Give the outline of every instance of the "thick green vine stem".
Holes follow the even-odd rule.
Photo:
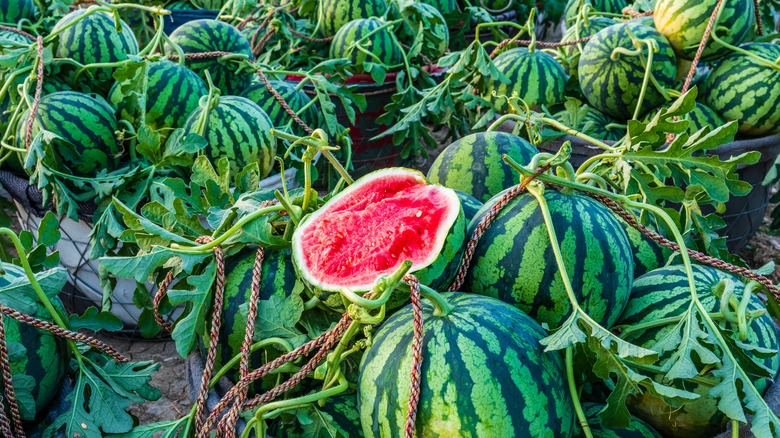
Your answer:
[[[404,284],[403,278],[412,266],[412,261],[406,260],[391,274],[386,276],[382,276],[377,279],[372,290],[374,295],[370,298],[366,298],[361,296],[346,287],[338,292],[350,303],[355,304],[366,309],[371,310],[376,309],[382,306],[388,301],[394,290]]]
[[[326,158],[331,165],[339,174],[344,181],[348,184],[352,184],[354,181],[342,165],[330,152],[341,148],[329,144],[327,134],[321,129],[315,129],[310,136],[301,137],[275,129],[271,129],[270,133],[274,136],[293,143],[293,145],[303,145],[307,146],[307,153],[319,153]]]
[[[583,433],[586,438],[593,438],[588,422],[581,403],[577,386],[574,372],[573,351],[573,347],[567,347],[565,355],[565,361],[568,385],[577,418]]]

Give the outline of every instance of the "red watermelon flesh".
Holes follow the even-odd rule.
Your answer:
[[[323,290],[369,290],[379,276],[396,271],[405,260],[413,261],[412,272],[425,268],[436,260],[444,245],[450,230],[460,214],[460,204],[455,191],[441,186],[428,184],[422,173],[411,169],[391,168],[371,173],[358,180],[311,215],[293,234],[293,256],[302,275],[309,283]]]

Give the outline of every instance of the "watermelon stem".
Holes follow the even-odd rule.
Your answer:
[[[659,327],[663,327],[669,325],[675,325],[685,318],[685,314],[677,316],[659,319],[629,326],[616,326],[612,328],[612,330],[619,333],[621,338],[625,338],[629,337],[628,335],[638,332],[643,332],[647,330]],[[745,316],[746,320],[749,321],[760,317],[767,313],[765,309],[760,309],[753,311],[746,311]],[[707,314],[714,320],[718,320],[729,321],[729,317],[722,311],[717,312],[711,312]]]
[[[345,288],[339,291],[342,298],[346,300],[345,304],[354,304],[364,309],[371,310],[379,308],[386,304],[394,291],[398,288],[402,288],[406,284],[402,279],[409,271],[414,263],[406,259],[392,274],[380,276],[376,281],[372,289],[372,296],[368,298],[357,294],[352,290]]]
[[[754,60],[758,63],[770,68],[780,71],[780,58],[779,58],[773,62],[755,54],[751,52],[730,44],[721,39],[716,34],[713,30],[711,37],[714,41],[723,46],[735,52],[739,53],[748,57]]]
[[[566,350],[565,357],[566,370],[569,389],[576,415],[583,433],[586,438],[593,438],[588,422],[581,403],[574,373],[573,352],[573,347],[569,346]]]
[[[287,340],[282,338],[274,337],[272,338],[267,338],[252,344],[250,347],[250,354],[269,346],[273,346],[280,347],[287,354],[296,348]],[[219,369],[214,375],[210,381],[209,387],[213,388],[219,381],[223,377],[233,369],[237,365],[241,358],[241,354],[239,353],[234,356]],[[273,373],[283,371],[281,367],[271,372]],[[290,364],[284,364],[285,366]]]
[[[539,118],[535,118],[534,120],[548,125],[562,132],[579,138],[585,141],[608,151],[613,152],[617,149],[599,140],[572,128],[552,118],[544,117]],[[487,128],[488,132],[496,131],[504,123],[511,120],[525,124],[531,123],[526,115],[516,114],[505,114],[500,117]]]

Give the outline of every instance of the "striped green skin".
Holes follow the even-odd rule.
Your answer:
[[[529,194],[523,194],[514,199],[502,209],[478,243],[465,282],[465,290],[499,299],[519,308],[541,323],[547,323],[551,329],[559,327],[573,311],[561,279],[558,266],[551,247],[548,232],[536,198]],[[634,267],[630,244],[622,227],[610,210],[587,196],[576,194],[564,194],[553,189],[546,189],[544,196],[549,208],[564,261],[575,295],[583,309],[595,320],[607,328],[612,326],[628,300],[633,278]],[[471,222],[468,235],[472,233],[481,219],[504,193],[491,199]]]
[[[241,95],[255,103],[267,113],[274,128],[289,131],[288,124],[290,125],[292,133],[299,135],[306,135],[305,131],[300,127],[282,107],[280,103],[266,87],[264,83],[252,83]],[[284,81],[269,81],[271,85],[282,97],[296,114],[312,101],[302,90],[296,90],[294,85]],[[307,110],[299,115],[302,121],[312,129],[316,129],[318,125],[318,115],[314,107],[310,106]]]
[[[560,357],[557,353],[545,353],[539,341],[546,335],[543,329],[524,313],[495,299],[464,293],[441,294],[454,308],[448,315],[433,316],[433,307],[429,300],[423,300],[424,333],[420,393],[416,422],[417,432],[432,437],[568,437],[572,433],[574,413],[566,387],[566,379]],[[363,431],[366,437],[397,437],[403,434],[410,389],[413,328],[411,306],[407,306],[388,319],[380,328],[362,359],[358,387],[358,400]]]
[[[562,43],[571,42],[594,35],[601,30],[617,23],[615,20],[605,17],[591,17],[586,24],[582,21],[577,22],[567,29],[561,40]],[[565,72],[570,76],[578,79],[578,65],[580,57],[581,49],[587,43],[580,43],[582,44],[565,46],[562,50],[567,62],[562,62]]]
[[[679,408],[669,406],[661,400],[647,394],[629,400],[629,407],[633,413],[646,421],[665,436],[705,437],[716,435],[727,418],[717,410],[717,400],[706,394],[710,387],[686,382],[686,388],[702,395],[699,399],[684,402]],[[678,265],[658,269],[648,273],[636,280],[628,303],[617,324],[632,325],[681,315],[687,309],[690,302],[690,291],[684,266]],[[695,283],[700,300],[705,309],[714,313],[719,307],[719,300],[710,291],[722,279],[730,279],[736,283],[738,294],[744,285],[738,278],[710,267],[694,265],[693,270]],[[749,327],[747,343],[774,350],[780,347],[777,328],[769,315],[764,315],[753,320]],[[651,348],[672,330],[674,325],[639,330],[626,339],[637,345]],[[774,355],[767,358],[755,358],[776,374],[780,364],[780,356]],[[765,308],[758,297],[754,295],[747,309],[756,310]],[[766,380],[753,383],[762,391],[768,386]],[[661,367],[666,357],[662,357]]]
[[[193,10],[198,9],[194,5],[187,1],[175,1],[169,3],[165,5],[165,9],[170,10]]]
[[[645,62],[641,59],[647,59],[647,46],[642,46],[642,57],[616,54],[616,59],[612,59],[613,51],[619,47],[629,50],[635,50],[629,31],[637,39],[653,39],[657,42],[659,49],[654,55],[651,71],[655,79],[662,87],[673,88],[677,71],[676,59],[673,49],[662,35],[657,31],[644,25],[629,22],[616,24],[600,31],[586,44],[580,57],[578,72],[581,91],[590,104],[602,112],[619,120],[626,120],[632,117],[637,106],[645,74]],[[664,103],[664,98],[654,85],[648,85],[638,116],[642,116],[650,110]]]
[[[598,12],[612,14],[622,14],[623,9],[628,6],[628,2],[625,0],[568,0],[565,8],[564,15],[567,24],[573,24],[577,19],[577,15],[585,4],[589,4],[591,8],[590,13],[594,14]]]
[[[56,32],[63,29],[59,36],[56,55],[61,58],[70,58],[82,64],[103,63],[109,63],[121,61],[128,59],[128,55],[136,55],[139,50],[138,44],[130,28],[124,21],[120,20],[122,31],[118,33],[113,16],[102,13],[94,13],[84,16],[89,10],[82,9],[71,12],[58,21],[52,32]],[[113,69],[107,68],[91,69],[95,82],[89,84],[100,91],[107,87],[113,80],[112,76]]]
[[[654,10],[653,19],[657,30],[666,37],[679,57],[690,60],[694,58],[714,10],[720,0],[657,0]],[[717,34],[720,39],[729,44],[737,46],[746,41],[755,24],[755,9],[753,0],[723,0],[717,27]],[[715,60],[728,55],[731,51],[727,48],[710,39],[702,54],[701,60],[706,62]]]
[[[739,124],[739,133],[752,136],[762,136],[780,132],[780,70],[760,63],[746,55],[735,52],[724,58],[710,74],[705,83],[707,105],[728,120],[737,120]],[[752,43],[741,46],[742,49],[771,62],[780,59],[780,46],[768,43]]]
[[[61,91],[49,94],[41,98],[33,127],[33,137],[42,129],[53,133],[61,138],[53,140],[53,150],[57,152],[63,163],[77,176],[93,177],[101,170],[111,171],[116,169],[121,148],[116,139],[115,134],[119,127],[113,109],[105,101],[94,98],[88,95],[72,91]],[[18,128],[16,142],[19,147],[24,146],[28,112],[24,113]]]
[[[597,139],[611,141],[618,141],[626,135],[626,130],[618,128],[607,128],[611,124],[618,124],[619,122],[610,117],[605,115],[594,108],[588,107],[587,112],[576,120],[572,120],[571,114],[567,111],[563,111],[556,114],[554,118],[567,126]]]
[[[261,179],[267,176],[272,169],[276,152],[276,139],[270,132],[273,126],[267,114],[255,103],[243,97],[235,96],[219,97],[219,104],[209,110],[208,121],[202,134],[209,144],[203,151],[214,164],[219,158],[226,157],[230,163],[231,174],[235,175],[248,165],[256,162],[259,167]],[[203,108],[199,108],[191,113],[184,126],[185,133],[196,132]]]
[[[465,221],[470,222],[472,219],[482,207],[483,203],[474,197],[467,193],[457,190],[455,190],[456,193],[461,202],[461,206],[464,212]]]
[[[449,15],[453,13],[458,11],[458,5],[456,0],[422,0],[418,2],[421,3],[426,4],[436,8],[445,18]]]
[[[497,69],[502,72],[509,82],[505,84],[496,78],[489,79],[483,97],[488,100],[496,111],[504,113],[511,110],[506,99],[515,95],[532,108],[555,105],[564,101],[564,90],[568,77],[560,63],[553,57],[547,53],[540,50],[529,51],[525,46],[506,51],[495,58],[494,63]]]
[[[523,138],[505,132],[488,132],[468,135],[450,144],[435,160],[428,172],[427,179],[431,182],[467,193],[481,202],[485,202],[498,193],[519,183],[519,175],[503,162],[501,155],[505,154],[521,164],[528,164],[532,157],[539,153],[538,149]]]
[[[632,416],[628,428],[620,429],[608,429],[604,428],[598,414],[606,405],[594,403],[583,403],[582,407],[587,419],[593,438],[661,438],[661,435],[650,426],[639,418]],[[585,436],[576,421],[577,430],[574,436],[578,438]]]
[[[680,118],[680,119],[689,121],[689,125],[686,132],[691,135],[706,127],[707,127],[713,130],[726,124],[726,122],[719,114],[709,107],[697,101],[695,108],[691,112]],[[644,121],[648,122],[662,109],[667,109],[671,104],[667,104],[652,111],[645,116]]]
[[[249,41],[239,30],[227,23],[209,19],[201,19],[188,22],[179,27],[171,33],[170,38],[175,44],[179,45],[185,54],[220,51],[246,55],[250,60],[254,60]],[[186,65],[206,81],[206,71],[208,71],[215,86],[220,90],[222,95],[238,95],[250,85],[253,74],[245,69],[238,69],[242,65],[234,60],[223,61],[218,58],[209,58],[205,59],[191,59],[186,61]],[[165,55],[177,55],[176,51],[171,45],[165,45]]]
[[[345,58],[351,60],[351,71],[357,74],[365,73],[365,62],[380,63],[386,66],[393,66],[402,62],[402,57],[399,47],[393,42],[389,29],[384,29],[374,34],[361,44],[363,48],[373,54],[376,58],[370,56],[352,44],[383,25],[379,19],[369,18],[371,19],[359,19],[351,21],[342,26],[331,41],[330,52],[330,59]]]
[[[148,65],[146,103],[146,124],[156,130],[163,130],[162,134],[167,136],[172,130],[183,126],[191,113],[198,108],[199,101],[201,97],[208,94],[208,88],[206,84],[197,74],[185,67],[166,60],[153,62]],[[109,94],[111,102],[122,119],[134,121],[134,115],[127,112],[124,107],[122,96],[117,87],[118,83]]]
[[[13,24],[17,23],[22,19],[34,21],[37,10],[33,0],[0,0],[0,23]]]
[[[672,251],[660,245],[647,237],[642,233],[627,223],[621,218],[616,217],[626,232],[633,255],[634,265],[634,277],[636,278],[660,267],[664,266],[671,255]]]
[[[333,397],[328,398],[321,410],[331,416],[332,423],[339,431],[343,436],[348,438],[355,437],[364,437],[363,433],[358,408],[357,392],[349,389],[346,393]]]
[[[0,30],[0,39],[13,41],[21,44],[28,45],[34,42],[27,37],[17,33],[7,30]],[[4,45],[0,45],[0,53],[4,53],[8,47]],[[15,45],[13,48],[17,48]]]
[[[320,7],[318,12],[319,28],[322,34],[327,37],[336,35],[338,31],[348,23],[354,20],[361,19],[367,19],[373,17],[383,17],[388,8],[388,4],[386,0],[320,0]]]

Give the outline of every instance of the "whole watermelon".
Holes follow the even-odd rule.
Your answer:
[[[617,23],[615,20],[605,17],[591,17],[587,22],[579,21],[567,29],[561,40],[562,43],[568,43],[592,36],[606,28]],[[562,48],[566,61],[562,63],[567,74],[578,79],[578,66],[581,52],[581,48],[585,46],[586,42],[575,45],[569,45]]]
[[[494,299],[467,293],[446,293],[441,296],[453,309],[447,314],[434,314],[434,307],[429,300],[423,300],[424,330],[420,395],[416,419],[417,432],[422,436],[429,431],[443,437],[568,437],[572,433],[574,413],[566,386],[566,378],[560,356],[556,353],[545,353],[540,341],[546,334],[539,324],[518,309]],[[389,318],[379,329],[361,362],[358,386],[358,401],[363,431],[366,437],[395,437],[403,435],[410,389],[413,329],[411,306],[406,306]]]
[[[37,11],[33,0],[0,0],[0,23],[10,24],[15,26],[20,20],[25,19],[34,22]]]
[[[288,124],[295,135],[306,135],[305,131],[299,126],[283,108],[279,102],[263,83],[253,83],[241,95],[255,103],[267,113],[274,128],[288,131]],[[269,81],[274,90],[279,93],[289,106],[301,119],[308,126],[316,130],[318,123],[318,114],[312,105],[302,113],[299,112],[312,100],[301,90],[297,90],[294,84],[283,81]]]
[[[651,239],[635,228],[631,226],[622,218],[615,216],[624,229],[628,238],[634,262],[634,277],[636,278],[648,272],[664,266],[672,254],[671,250],[663,246]],[[653,226],[645,225],[652,230]]]
[[[423,0],[419,2],[432,6],[442,14],[445,18],[451,14],[459,11],[457,0]]]
[[[477,244],[464,286],[467,291],[500,299],[519,308],[541,323],[546,323],[553,329],[559,327],[572,312],[568,295],[561,281],[559,268],[553,253],[548,232],[539,204],[533,195],[526,193],[515,198],[502,209]],[[582,309],[596,321],[606,327],[612,327],[629,298],[634,268],[630,244],[623,228],[610,210],[590,197],[574,193],[565,193],[549,188],[544,192],[566,268],[575,295]],[[471,236],[479,222],[504,194],[500,193],[487,202],[471,223],[467,235]]]
[[[569,127],[589,136],[600,140],[613,141],[619,140],[625,136],[627,132],[625,128],[621,128],[613,125],[619,125],[619,122],[610,117],[605,115],[596,109],[591,107],[587,107],[586,111],[582,114],[573,115],[567,111],[560,112],[554,115],[554,118]]]
[[[564,12],[565,21],[569,26],[577,22],[578,14],[586,4],[590,6],[590,13],[622,14],[623,9],[629,5],[626,0],[568,0]]]
[[[508,83],[504,83],[498,78],[489,78],[483,97],[490,102],[494,110],[504,113],[510,109],[506,98],[516,96],[533,109],[543,106],[549,106],[564,102],[564,90],[568,77],[560,63],[553,57],[547,53],[540,50],[530,50],[524,47],[519,47],[507,51],[497,56],[494,60],[495,67],[508,79]]]
[[[656,29],[667,38],[678,56],[690,60],[694,59],[714,10],[720,0],[657,0],[655,6],[653,17]],[[718,37],[728,44],[738,46],[747,39],[755,24],[755,9],[753,0],[723,0],[718,21],[715,29]],[[730,49],[719,44],[710,38],[702,54],[701,61],[712,61],[723,57],[731,53]]]
[[[618,48],[629,50],[636,50],[630,34],[639,39],[653,39],[660,49],[654,54],[651,69],[654,78],[662,87],[673,88],[677,71],[676,60],[673,49],[662,35],[654,29],[634,22],[627,22],[610,26],[598,32],[585,46],[580,57],[578,72],[581,91],[591,105],[602,112],[619,120],[626,120],[633,117],[641,91],[645,75],[648,50],[646,45],[641,45],[642,57],[613,52]],[[663,103],[665,98],[650,81],[647,87],[643,102],[638,113],[639,117]]]
[[[661,435],[646,423],[637,417],[631,416],[629,427],[621,429],[609,429],[604,427],[598,413],[605,408],[605,405],[594,403],[583,403],[582,407],[588,422],[593,438],[661,438]],[[574,436],[579,438],[585,436],[578,424],[574,423],[577,428]]]
[[[780,132],[780,68],[776,62],[780,57],[780,45],[768,43],[751,43],[741,46],[741,49],[766,61],[762,62],[742,53],[734,52],[721,60],[707,78],[704,86],[707,105],[728,120],[737,120],[739,124],[739,133],[751,136],[763,136]]]
[[[94,98],[88,95],[72,91],[62,91],[45,95],[40,100],[33,127],[33,137],[43,130],[54,133],[58,138],[53,139],[53,149],[57,155],[57,160],[69,168],[75,176],[94,177],[102,170],[112,171],[118,167],[118,158],[121,152],[121,148],[115,136],[118,126],[113,109],[105,101]],[[18,147],[24,148],[29,112],[25,112],[18,125],[16,143]]]
[[[185,54],[205,53],[218,51],[247,56],[250,61],[254,59],[249,41],[240,31],[233,26],[224,22],[208,19],[199,19],[184,24],[171,33],[170,39],[182,49]],[[185,65],[206,80],[205,72],[208,71],[214,84],[220,91],[222,95],[238,95],[250,85],[254,73],[248,69],[238,60],[224,60],[218,56],[202,59],[188,59]],[[169,56],[178,54],[171,45],[165,45],[165,54]]]
[[[470,222],[472,219],[482,207],[483,203],[471,195],[467,193],[463,192],[459,190],[455,190],[456,193],[461,203],[462,208],[464,212],[465,221]]]
[[[318,2],[319,6],[318,14],[319,28],[322,34],[327,37],[336,35],[339,30],[349,22],[360,19],[366,19],[374,17],[383,17],[388,8],[388,4],[386,0],[363,0],[359,1],[349,0],[323,0]]]
[[[393,40],[389,28],[378,31],[361,43],[356,42],[384,25],[380,20],[373,18],[368,19],[359,19],[348,22],[339,29],[331,42],[330,53],[330,59],[345,58],[351,60],[351,71],[358,74],[366,73],[365,62],[379,63],[389,67],[402,63],[402,56],[400,50]],[[371,55],[357,48],[357,44],[370,53]]]
[[[485,132],[468,135],[450,144],[435,160],[428,172],[427,179],[431,182],[464,192],[483,202],[502,191],[519,183],[521,176],[503,161],[501,156],[505,154],[521,164],[528,164],[533,156],[539,153],[538,149],[523,138],[505,132]]]
[[[633,413],[647,422],[665,436],[708,437],[716,434],[723,426],[728,418],[717,409],[718,400],[707,394],[711,387],[691,382],[684,382],[685,388],[702,396],[697,399],[684,401],[680,407],[673,407],[648,393],[628,399],[629,407]],[[691,300],[688,279],[683,265],[675,265],[654,270],[636,279],[629,301],[617,324],[628,326],[679,316],[687,309]],[[710,267],[694,265],[693,270],[695,284],[700,301],[708,312],[717,312],[721,301],[711,292],[722,279],[730,279],[737,287],[737,299],[744,283],[738,278]],[[780,347],[777,328],[770,316],[766,314],[753,320],[749,326],[747,339],[743,342],[767,349],[776,350]],[[647,328],[626,334],[626,340],[643,347],[651,349],[673,329],[676,324],[672,323],[661,327]],[[780,367],[780,356],[759,357],[746,350],[746,354],[773,371],[773,379]],[[765,307],[756,295],[751,298],[748,310],[755,311]],[[767,389],[767,381],[763,379],[754,383],[759,390]],[[668,357],[662,356],[660,367]],[[681,389],[684,383],[676,383]]]

